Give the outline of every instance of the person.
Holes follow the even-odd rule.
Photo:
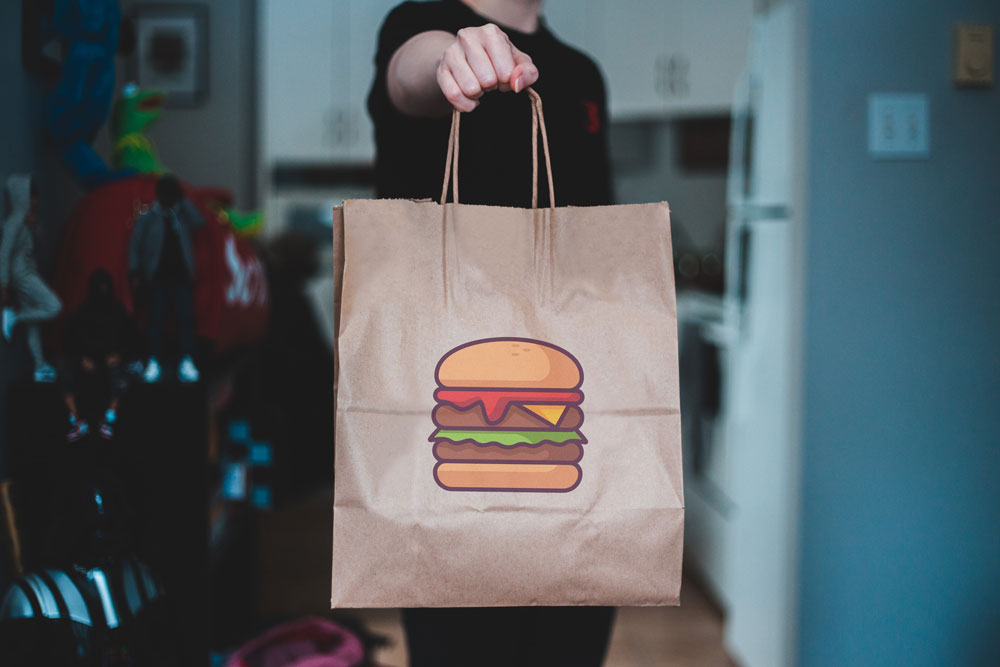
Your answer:
[[[601,205],[613,203],[608,145],[605,86],[597,66],[589,57],[559,41],[540,16],[541,0],[443,0],[435,2],[405,2],[386,17],[378,39],[375,77],[368,99],[377,148],[375,180],[378,197],[437,198],[440,192],[452,108],[471,113],[461,124],[461,199],[463,203],[530,207],[531,124],[530,103],[523,91],[531,85],[543,101],[548,128],[553,177],[559,205]],[[603,663],[614,613],[608,607],[530,607],[478,609],[405,609],[402,617],[412,666],[504,665],[595,666]],[[539,187],[539,206],[548,206],[548,189]]]
[[[529,84],[538,92],[544,104],[557,204],[583,206],[613,203],[607,132],[606,92],[600,71],[592,59],[559,41],[539,16],[541,0],[446,0],[435,2],[405,2],[386,17],[378,41],[375,77],[367,103],[374,126],[376,146],[375,186],[379,198],[439,198],[453,107],[470,113],[461,126],[460,198],[465,203],[529,207],[531,195],[531,105],[523,91]],[[539,206],[548,206],[548,188],[541,187]]]
[[[32,178],[24,173],[8,177],[5,193],[9,213],[4,223],[0,245],[0,298],[2,302],[2,332],[5,339],[10,340],[16,325],[21,324],[27,328],[27,342],[34,361],[34,378],[36,382],[54,382],[57,374],[54,368],[45,360],[40,328],[41,324],[55,318],[61,310],[61,302],[39,275],[35,258],[33,232],[37,225],[38,191]],[[16,298],[18,309],[12,307]]]
[[[83,377],[100,375],[109,388],[109,398],[99,429],[99,435],[106,440],[113,437],[120,397],[127,387],[127,375],[124,364],[133,339],[132,320],[124,305],[115,297],[113,280],[107,271],[98,268],[89,277],[86,300],[70,318],[65,333],[66,366],[62,375],[66,383],[65,402],[70,415],[70,429],[67,435],[68,442],[75,442],[89,433],[88,421],[80,416],[77,400]]]
[[[160,361],[163,351],[168,306],[172,301],[177,322],[178,346],[181,360],[178,366],[178,377],[181,382],[191,383],[199,381],[200,375],[194,361],[196,326],[193,296],[195,269],[191,237],[193,231],[203,226],[205,221],[192,202],[186,198],[177,177],[168,174],[159,178],[156,185],[156,200],[136,221],[130,241],[129,272],[134,288],[143,283],[148,287],[149,309],[147,326],[148,360],[143,375],[144,380],[151,383],[159,381],[162,373]]]

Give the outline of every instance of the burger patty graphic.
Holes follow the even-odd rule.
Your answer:
[[[569,352],[546,342],[522,338],[491,338],[469,342],[453,349],[443,356],[436,368],[437,389],[434,395],[437,403],[431,416],[437,429],[429,436],[437,462],[433,475],[441,488],[456,491],[568,492],[579,484],[582,474],[579,464],[586,439],[578,429],[584,421],[581,408],[583,372],[579,362]]]

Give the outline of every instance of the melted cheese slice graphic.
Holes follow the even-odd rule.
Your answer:
[[[566,409],[567,405],[522,405],[523,408],[537,415],[552,425],[557,425]]]

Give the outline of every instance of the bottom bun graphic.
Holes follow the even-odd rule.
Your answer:
[[[576,464],[537,464],[457,463],[438,463],[434,469],[434,477],[441,486],[448,490],[513,491],[540,491],[565,492],[573,489],[579,484],[582,472]]]

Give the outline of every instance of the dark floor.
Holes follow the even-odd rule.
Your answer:
[[[736,667],[724,650],[722,640],[722,620],[695,582],[686,579],[682,595],[682,606],[678,608],[619,608],[606,667]],[[364,610],[360,615],[371,630],[390,639],[391,644],[377,653],[376,658],[382,667],[406,667],[407,658],[399,612],[395,610]]]
[[[264,616],[296,615],[327,612],[329,598],[330,548],[332,492],[324,492],[296,506],[270,513],[261,522],[260,610]],[[619,608],[606,667],[736,667],[723,647],[723,619],[697,582],[687,577],[683,583],[680,608]],[[352,613],[370,630],[389,639],[389,644],[377,652],[376,658],[382,667],[406,667],[407,659],[399,610],[372,609]]]

